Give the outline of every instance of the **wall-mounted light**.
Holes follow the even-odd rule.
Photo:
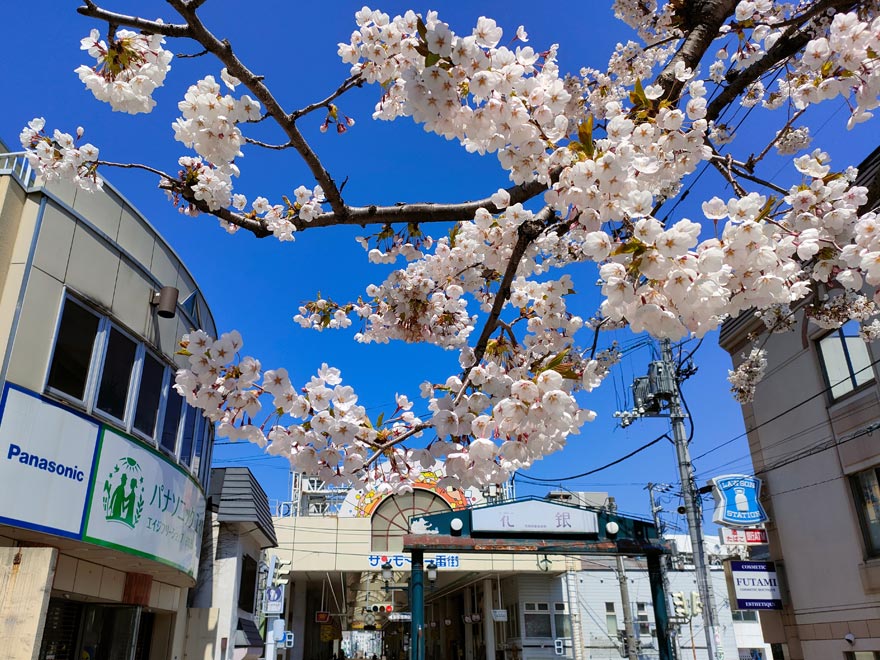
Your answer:
[[[152,291],[150,295],[150,305],[157,308],[157,315],[163,318],[172,318],[175,316],[179,292],[177,288],[169,286],[164,286],[158,291]]]
[[[433,584],[437,578],[437,566],[434,562],[429,562],[425,567],[428,580]]]
[[[608,536],[613,538],[619,533],[620,527],[618,523],[614,521],[610,521],[606,523],[605,529]]]
[[[452,536],[460,536],[463,528],[463,521],[459,518],[455,517],[450,522],[450,530]]]
[[[381,565],[382,577],[386,584],[392,579],[393,573],[392,566],[390,562],[386,562]]]

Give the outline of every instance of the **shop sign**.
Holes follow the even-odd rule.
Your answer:
[[[197,567],[205,508],[205,499],[195,481],[179,467],[158,452],[105,427],[102,436],[97,469],[90,497],[84,540],[168,564],[194,577]]]
[[[7,496],[0,499],[0,521],[6,524],[78,539],[81,535],[100,424],[7,383],[0,407],[0,481]]]
[[[750,527],[767,522],[768,518],[759,500],[762,480],[753,476],[741,475],[726,475],[710,479],[716,504],[713,520],[717,524],[734,527]]]
[[[736,602],[736,609],[743,610],[770,610],[782,609],[781,593],[779,587],[777,574],[773,562],[744,561],[730,561],[731,578]]]
[[[512,534],[539,534],[543,535],[566,534],[598,534],[598,519],[595,512],[579,508],[559,505],[537,500],[530,500],[508,504],[476,508],[471,511],[472,532],[488,532]]]
[[[508,613],[506,609],[492,609],[492,615],[493,621],[498,622],[508,622]]]
[[[748,529],[734,529],[723,527],[719,528],[723,545],[764,545],[768,543],[768,539],[766,531],[760,528]]]

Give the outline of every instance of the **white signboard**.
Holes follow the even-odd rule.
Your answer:
[[[536,500],[530,500],[502,505],[472,509],[472,532],[489,532],[537,534],[598,534],[598,523],[597,514],[593,511]]]
[[[730,561],[732,583],[735,591],[736,609],[743,610],[782,609],[781,593],[779,587],[775,566],[773,562],[746,561]]]
[[[263,613],[279,615],[284,613],[284,584],[267,587],[264,592],[263,607]]]
[[[197,567],[205,508],[205,499],[195,482],[182,470],[158,453],[105,427],[103,432],[95,481],[91,497],[84,539],[90,542],[110,547],[171,565],[194,577]]]
[[[767,532],[763,529],[758,528],[752,529],[736,529],[724,527],[719,527],[722,543],[725,545],[762,545],[768,543]]]
[[[12,525],[74,538],[80,538],[100,425],[56,404],[46,402],[37,396],[7,385],[3,396],[0,423],[0,481],[6,494],[0,501],[0,521]],[[26,493],[39,493],[39,497],[28,497]]]
[[[498,622],[506,622],[508,619],[508,614],[506,609],[493,609],[492,612],[493,621]]]
[[[395,611],[390,613],[387,617],[388,621],[412,621],[412,616],[411,612],[399,612]]]

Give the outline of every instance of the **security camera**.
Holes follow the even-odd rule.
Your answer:
[[[851,633],[847,633],[844,637],[844,640],[851,645],[854,644],[855,640],[855,636]]]

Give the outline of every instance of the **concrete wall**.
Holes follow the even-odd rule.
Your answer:
[[[53,548],[0,548],[0,645],[5,659],[12,660],[35,660],[38,656],[56,561],[58,551]]]
[[[777,561],[786,587],[784,612],[762,615],[766,640],[788,644],[788,658],[814,660],[843,656],[845,652],[880,649],[880,559],[867,559],[849,479],[855,473],[880,464],[880,447],[871,435],[849,438],[880,418],[880,392],[875,384],[832,402],[827,394],[817,342],[826,332],[810,324],[803,333],[797,332],[771,336],[767,342],[768,366],[753,403],[742,406],[755,470],[764,481],[762,501],[771,519],[767,526],[771,559]],[[722,334],[722,346],[731,353],[735,365],[741,363],[745,331]],[[880,356],[880,345],[867,345],[872,362]],[[858,639],[855,647],[844,641],[844,635],[850,632]]]

